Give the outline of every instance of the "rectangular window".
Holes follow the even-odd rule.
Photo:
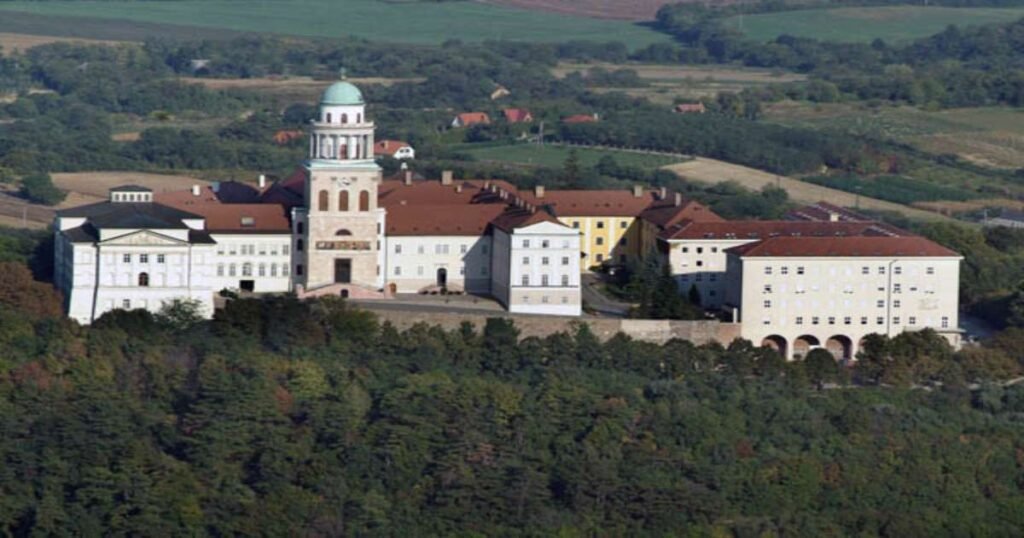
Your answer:
[[[460,276],[464,276],[465,274],[465,268],[466,267],[462,266],[459,268],[459,272]]]
[[[695,276],[695,281],[700,282],[703,280],[703,273],[697,273]]]
[[[876,324],[879,325],[884,325],[884,317],[879,316],[879,317],[876,318]]]
[[[266,276],[266,268],[265,264],[260,264],[258,267],[258,276],[262,277]]]
[[[234,264],[230,264],[229,267],[229,276],[233,277],[236,276],[236,265]]]
[[[878,274],[880,275],[884,275],[885,273],[885,267],[883,266],[879,266],[878,269]]]
[[[573,221],[572,223],[572,227],[575,229],[579,229],[580,228],[580,224],[579,221]]]
[[[549,296],[545,295],[543,296],[542,297],[542,303],[543,303],[547,304],[549,301]]]
[[[902,267],[898,266],[895,266],[893,272],[896,275],[901,275],[902,273]]]
[[[545,274],[543,275],[542,276],[542,281],[541,285],[545,287],[549,286],[549,275]]]
[[[876,305],[879,308],[884,308],[885,304],[885,301],[883,300],[877,300]]]
[[[402,246],[400,243],[396,243],[398,244],[395,244],[394,251],[395,254],[401,254],[402,252]]]
[[[605,224],[604,221],[598,221],[596,226],[598,229],[602,229],[606,226],[603,225]]]
[[[289,255],[290,253],[290,245],[284,244],[286,245],[282,245],[282,252],[281,250],[282,255]]]
[[[944,328],[948,328],[949,326],[949,318],[945,316],[944,315],[941,319],[941,327]]]
[[[782,268],[781,266],[781,274],[783,275],[787,275],[788,273],[788,268],[787,266],[783,266]]]
[[[848,316],[844,317],[844,324],[846,325],[850,325],[852,322],[852,318]]]
[[[763,303],[764,308],[771,308],[771,301],[769,300],[764,300]]]
[[[522,264],[525,265],[529,265],[530,263],[530,258],[528,257],[523,257],[522,260]]]
[[[929,275],[933,275],[934,273],[934,267],[927,267],[926,270],[926,274]]]
[[[860,321],[861,325],[867,325],[868,323],[868,317],[864,316],[860,318]]]
[[[395,266],[394,269],[394,275],[396,276],[400,276],[401,274],[401,267],[399,266]]]
[[[129,299],[124,299],[122,302],[122,308],[126,310],[130,310],[131,308],[131,300]]]
[[[297,264],[295,269],[295,273],[298,277],[303,275],[303,265],[301,264]]]
[[[561,278],[561,284],[563,287],[567,287],[570,285],[569,282],[569,276],[567,275],[562,275]]]
[[[481,251],[483,255],[487,255],[489,251],[489,246],[485,244],[485,245],[482,246]]]
[[[122,259],[124,263],[131,263],[131,255],[129,254],[124,254]]]
[[[270,266],[270,276],[273,277],[277,277],[278,270],[277,269],[277,264],[273,262]]]
[[[896,293],[901,293],[901,284],[899,283],[895,283],[894,286],[893,292]]]
[[[763,287],[763,293],[769,294],[772,293],[772,285],[770,284],[765,284]]]
[[[801,316],[797,316],[796,319],[795,323],[798,325],[802,325],[803,323],[803,317]]]
[[[627,228],[628,223],[626,221],[622,221],[621,223],[620,221],[620,228],[624,229]]]
[[[804,273],[804,267],[802,266],[798,266],[797,269],[797,274],[799,275],[803,275]]]
[[[160,264],[164,264],[165,262],[165,255],[161,254],[158,254],[157,257],[157,263]]]
[[[713,253],[717,253],[718,251],[718,247],[711,247],[711,252]]]
[[[812,325],[818,325],[819,323],[819,317],[817,316],[813,316],[812,319]]]
[[[909,325],[913,326],[916,325],[916,317],[912,316],[911,315],[908,319],[908,321]]]
[[[417,266],[417,276],[423,276],[424,274],[424,267],[422,266]]]
[[[596,261],[600,263],[601,262],[603,262],[604,258],[603,254],[598,253],[597,255],[596,253]]]
[[[261,244],[263,243],[259,244],[259,255],[266,255],[266,244]]]
[[[700,254],[703,253],[703,247],[697,247],[696,249],[696,253]]]
[[[425,246],[423,245],[418,245],[417,249],[417,253],[420,254],[424,254],[425,252]]]
[[[681,249],[682,253],[688,253],[689,251],[688,247],[684,246]]]
[[[715,273],[711,273],[709,276],[709,281],[714,282],[718,281],[717,280],[717,274]]]
[[[525,248],[530,248],[530,240],[526,239],[525,238],[522,242],[522,247]]]
[[[899,300],[894,300],[893,303],[893,307],[896,308],[900,308],[901,304],[901,301]]]
[[[464,244],[461,244],[460,247],[460,253],[462,254],[466,254],[468,251],[468,245]]]
[[[542,265],[546,266],[549,265],[549,258],[547,257],[542,257]]]
[[[772,273],[772,268],[771,266],[768,266],[764,267],[764,274],[767,275],[771,275]]]
[[[549,240],[542,240],[542,245],[541,243],[542,248],[548,248],[550,247],[550,243]]]
[[[521,285],[524,286],[529,286],[529,275],[522,275],[521,280]]]
[[[870,271],[868,266],[863,266],[862,269],[862,273],[863,275],[867,275],[871,272]]]
[[[596,240],[596,245],[600,245],[599,246],[604,244],[604,238],[602,237],[597,237]]]
[[[224,275],[224,265],[222,264],[218,264],[217,269],[217,276],[219,277],[223,277]]]
[[[148,263],[148,254],[140,254],[140,263]]]
[[[897,317],[893,317],[893,324],[895,325],[899,325],[900,323],[900,317],[896,316]]]
[[[569,262],[570,258],[568,257],[562,257],[561,262],[562,265],[565,266],[569,265]]]

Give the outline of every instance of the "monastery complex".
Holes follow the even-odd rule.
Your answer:
[[[695,287],[705,308],[726,311],[745,339],[779,349],[788,359],[801,356],[814,347],[826,347],[842,358],[852,358],[864,336],[930,328],[959,345],[958,308],[959,255],[924,238],[826,203],[795,210],[780,221],[726,221],[699,203],[663,189],[579,190],[520,189],[501,180],[455,180],[447,171],[434,180],[417,179],[409,172],[385,179],[374,159],[374,124],[367,116],[361,91],[343,80],[326,89],[309,130],[308,158],[288,179],[255,185],[229,182],[159,194],[138,186],[114,188],[105,202],[60,211],[56,218],[56,283],[66,296],[68,316],[87,324],[112,309],[158,309],[174,299],[196,300],[206,316],[212,316],[215,295],[224,289],[258,293],[295,292],[300,298],[326,295],[383,300],[402,294],[461,292],[491,296],[513,313],[570,316],[582,314],[581,273],[659,255],[678,281],[681,294]]]

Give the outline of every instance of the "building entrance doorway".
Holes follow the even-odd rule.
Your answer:
[[[334,276],[334,283],[351,283],[351,259],[335,259]]]
[[[442,287],[446,287],[447,281],[447,270],[444,268],[438,268],[436,276],[436,282],[437,286]]]
[[[239,287],[241,291],[248,292],[254,292],[254,280],[241,280],[239,283]]]

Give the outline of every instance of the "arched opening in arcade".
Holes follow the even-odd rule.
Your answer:
[[[793,359],[802,359],[814,348],[820,347],[820,341],[816,337],[809,335],[802,335],[794,340],[793,345]]]
[[[853,358],[853,349],[852,340],[848,337],[844,335],[834,335],[826,341],[825,347],[833,356],[838,361],[849,360]]]
[[[772,349],[778,353],[784,358],[787,356],[787,343],[784,337],[777,335],[771,335],[764,338],[761,343],[761,347],[766,347]]]

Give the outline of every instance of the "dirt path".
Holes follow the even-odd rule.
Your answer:
[[[751,190],[759,190],[767,185],[778,186],[786,190],[792,200],[802,203],[813,203],[824,201],[847,207],[858,206],[867,209],[898,212],[915,219],[930,221],[950,221],[949,217],[899,204],[862,196],[858,198],[855,194],[829,188],[751,168],[706,158],[698,157],[691,161],[662,167],[675,173],[682,178],[709,183],[733,181]]]

